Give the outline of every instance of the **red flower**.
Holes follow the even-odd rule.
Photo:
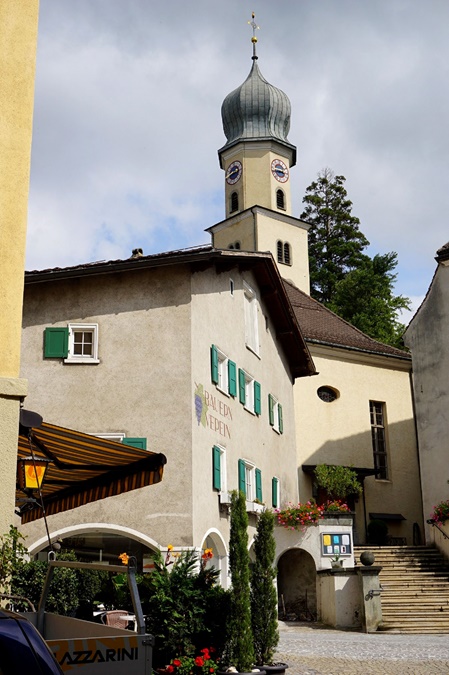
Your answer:
[[[210,673],[214,673],[215,671],[213,667],[210,667],[209,671]]]
[[[181,665],[181,661],[178,659],[174,659],[172,662],[175,667],[180,667]]]
[[[172,665],[168,665],[166,668],[166,671],[170,673],[173,673],[174,671],[174,667]]]
[[[203,657],[199,656],[198,655],[195,659],[195,665],[200,667],[204,665],[204,662]]]

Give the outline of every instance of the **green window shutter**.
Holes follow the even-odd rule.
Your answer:
[[[240,403],[245,404],[246,400],[245,378],[245,374],[243,370],[239,369],[238,374],[239,372],[239,399]]]
[[[272,479],[272,504],[273,508],[277,508],[279,506],[278,501],[278,480],[275,476]]]
[[[213,450],[213,489],[221,490],[221,454],[220,449],[215,445],[212,450]]]
[[[215,345],[211,345],[211,376],[212,382],[217,385],[219,380],[218,375],[218,351]]]
[[[44,340],[44,358],[54,358],[58,357],[66,358],[68,355],[68,341],[69,331],[68,327],[50,327],[45,329]]]
[[[228,360],[228,394],[234,397],[237,395],[236,369],[236,365],[234,361]]]
[[[282,407],[279,403],[278,406],[278,417],[279,427],[279,431],[282,435],[283,431],[283,414]]]
[[[242,491],[245,495],[246,497],[246,477],[245,464],[243,460],[239,459],[238,462],[238,479],[239,491]]]
[[[258,415],[262,414],[261,413],[261,386],[259,382],[255,381],[254,382],[254,412]]]
[[[269,414],[269,422],[271,426],[274,426],[274,402],[273,398],[270,393],[268,396]]]
[[[255,470],[256,496],[256,499],[262,502],[262,483],[261,470],[257,468]]]
[[[145,438],[140,438],[136,437],[134,438],[124,438],[122,441],[123,444],[129,446],[144,450],[148,449],[147,448],[147,439]]]

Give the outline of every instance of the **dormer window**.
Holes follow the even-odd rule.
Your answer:
[[[282,189],[278,189],[277,191],[276,189],[276,204],[278,209],[284,210],[286,209],[285,204],[285,194],[283,190]]]
[[[239,210],[239,203],[238,192],[235,191],[231,193],[230,198],[230,214]]]
[[[291,255],[291,245],[287,242],[283,242],[280,240],[278,240],[276,245],[277,257],[277,262],[283,264],[290,265],[292,264]]]

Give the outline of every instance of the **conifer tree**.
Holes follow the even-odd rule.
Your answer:
[[[247,528],[248,524],[248,516],[246,510],[246,501],[244,493],[234,491],[231,497],[230,535],[229,550],[229,555],[232,585],[231,596],[230,619],[228,625],[227,643],[225,653],[225,660],[237,668],[238,672],[251,672],[254,661],[253,637],[251,623],[250,588],[250,578]]]
[[[359,229],[360,220],[352,215],[352,203],[348,198],[344,184],[346,180],[344,176],[335,176],[329,168],[325,168],[318,175],[317,179],[307,189],[303,201],[306,206],[300,217],[311,225],[309,232],[309,256],[311,296],[325,304],[329,303],[333,298],[336,284],[350,271],[358,268],[367,257],[363,252],[370,243]]]
[[[372,259],[362,251],[370,244],[359,228],[360,220],[352,215],[352,203],[347,197],[344,176],[336,176],[327,168],[319,173],[317,179],[307,189],[303,201],[306,206],[300,217],[310,223],[309,238],[309,257],[311,296],[323,303],[330,309],[366,334],[379,341],[403,349],[402,337],[405,327],[398,319],[398,312],[410,308],[410,300],[402,295],[394,296],[394,284],[396,279],[397,253],[375,254]]]
[[[272,663],[274,652],[279,640],[278,623],[277,594],[274,582],[276,571],[274,566],[275,552],[274,525],[274,514],[270,511],[264,509],[259,518],[254,545],[255,560],[251,573],[251,611],[255,656],[257,665],[268,665]]]

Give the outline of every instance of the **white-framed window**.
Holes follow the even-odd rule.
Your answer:
[[[211,380],[221,392],[228,396],[234,397],[237,395],[236,366],[235,362],[228,358],[226,354],[219,349],[216,345],[211,345]]]
[[[268,395],[269,417],[269,422],[272,427],[277,433],[282,434],[283,432],[283,410],[282,406],[276,398],[271,394]]]
[[[218,349],[218,380],[217,387],[224,393],[228,396],[228,357],[222,352]]]
[[[252,461],[244,459],[240,459],[238,463],[239,481],[239,490],[245,494],[246,500],[248,502],[253,502],[256,500],[262,503],[262,477],[261,470],[255,466],[255,465]]]
[[[250,412],[254,414],[255,410],[254,409],[254,380],[251,376],[244,372],[245,380],[245,402],[244,407]]]
[[[68,326],[68,357],[64,359],[65,363],[99,363],[98,354],[98,324],[70,323]]]
[[[226,449],[222,446],[216,444],[213,448],[212,464],[213,468],[213,489],[217,490],[221,493],[227,493],[227,481],[226,458]]]
[[[258,305],[256,293],[245,281],[243,285],[244,289],[245,317],[245,336],[246,346],[258,355],[259,353],[259,342],[258,319]]]

